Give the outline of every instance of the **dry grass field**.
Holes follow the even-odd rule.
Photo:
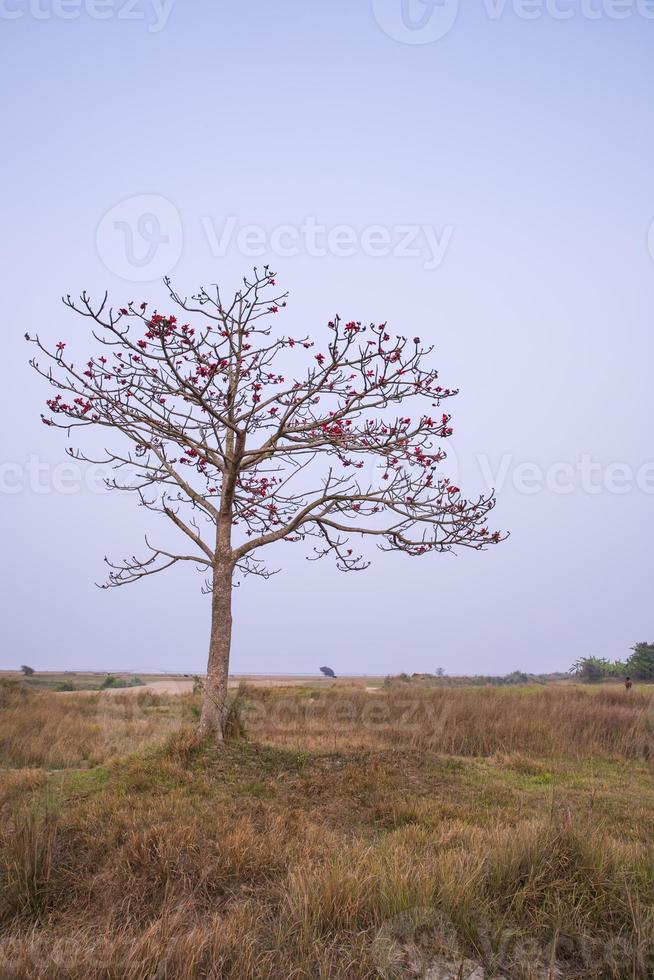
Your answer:
[[[193,738],[200,700],[194,694],[162,695],[149,691],[75,696],[31,689],[5,680],[0,686],[0,974],[1,978],[134,978],[264,978],[268,980],[407,978],[447,980],[651,978],[654,974],[654,716],[649,689],[585,688],[571,684],[509,688],[437,688],[409,685],[372,690],[346,684],[243,688],[237,697],[248,735],[218,750]]]

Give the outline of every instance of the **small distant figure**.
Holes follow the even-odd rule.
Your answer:
[[[336,675],[332,668],[324,666],[319,668],[323,675],[330,678],[336,678]]]
[[[628,692],[632,687],[632,681],[631,679],[628,675],[625,679],[625,688]]]

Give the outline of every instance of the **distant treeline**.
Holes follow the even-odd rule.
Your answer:
[[[580,659],[571,667],[571,672],[584,682],[591,683],[613,678],[622,679],[628,676],[633,680],[648,681],[654,680],[654,643],[640,642],[633,645],[631,655],[624,661],[610,661],[606,659],[589,656]]]
[[[441,687],[446,686],[457,687],[486,685],[499,686],[509,686],[533,684],[542,684],[569,679],[569,675],[565,673],[532,674],[519,671],[514,671],[505,675],[491,675],[447,676],[443,673],[414,673],[410,674],[404,673],[394,676],[387,676],[384,681],[384,686],[389,687],[395,685],[416,682],[430,686]]]

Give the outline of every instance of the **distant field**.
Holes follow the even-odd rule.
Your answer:
[[[654,976],[654,716],[650,689],[565,683],[509,687],[435,687],[417,680],[373,684],[370,679],[271,678],[242,686],[237,698],[249,737],[218,749],[196,741],[192,730],[200,711],[198,694],[163,695],[145,689],[72,697],[4,678],[0,691],[0,976],[20,978],[275,980],[365,980],[421,977],[425,980],[645,980]]]
[[[66,685],[81,691],[99,691],[109,672],[79,671],[38,671],[33,675],[26,677],[19,671],[0,671],[0,678],[22,681],[32,688],[44,690],[57,690]],[[255,686],[294,686],[317,683],[322,685],[335,683],[334,679],[326,678],[317,673],[312,675],[235,674],[230,677],[230,685],[236,686],[243,681]],[[123,682],[137,678],[147,685],[170,683],[186,683],[192,687],[194,674],[172,673],[144,673],[111,671],[112,675]],[[347,685],[353,684],[360,685],[380,686],[385,678],[381,676],[361,676],[338,677],[336,683]]]
[[[507,678],[478,676],[442,676],[418,674],[389,677],[382,675],[340,675],[335,678],[326,678],[318,672],[312,674],[230,674],[230,686],[238,686],[242,681],[252,686],[275,687],[325,685],[349,686],[375,688],[390,684],[423,687],[503,686],[519,686],[530,683],[549,684],[571,684],[575,681],[567,674],[521,675],[525,680],[510,682]],[[57,690],[65,686],[88,691],[100,690],[109,672],[105,671],[38,671],[26,678],[20,671],[0,671],[0,677],[23,681],[31,687],[46,690]],[[110,671],[113,676],[124,683],[136,679],[147,685],[170,683],[178,684],[186,683],[192,686],[195,675],[191,673],[159,673]],[[181,690],[177,686],[172,690]]]

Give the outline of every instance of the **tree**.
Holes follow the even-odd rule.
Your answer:
[[[612,674],[612,665],[608,660],[591,656],[581,658],[570,668],[570,672],[574,673],[583,683],[597,683],[601,681]]]
[[[646,642],[639,642],[634,645],[632,655],[628,658],[625,668],[626,673],[636,680],[654,680],[654,644],[650,644]]]
[[[364,570],[370,562],[350,546],[350,538],[370,536],[383,549],[416,557],[463,547],[479,550],[506,537],[487,528],[487,518],[495,502],[493,492],[469,500],[437,470],[446,455],[433,441],[451,436],[451,417],[441,406],[458,392],[439,385],[437,371],[422,364],[431,350],[416,337],[391,336],[386,326],[333,319],[317,353],[309,337],[273,336],[270,323],[286,305],[286,294],[278,295],[273,273],[266,267],[249,278],[227,303],[216,285],[184,299],[165,281],[171,303],[196,325],[132,302],[117,310],[104,298],[96,306],[85,291],[77,302],[67,296],[63,303],[89,320],[100,350],[78,365],[61,339],[53,347],[27,335],[39,351],[30,364],[57,390],[42,418],[45,425],[67,430],[93,425],[118,442],[98,460],[75,448],[67,450],[74,459],[107,463],[118,471],[107,486],[134,493],[143,507],[168,519],[187,543],[184,549],[146,542],[146,556],[110,563],[106,588],[126,585],[185,561],[206,573],[205,591],[211,596],[211,623],[207,675],[199,728],[221,740],[232,629],[232,592],[236,573],[270,576],[260,550],[273,543],[314,540],[313,559],[332,555],[341,571]],[[411,418],[406,412],[409,401],[427,406]],[[298,352],[305,362],[296,366]]]
[[[323,666],[319,668],[325,677],[332,678],[336,678],[336,675],[332,668],[327,666]]]
[[[578,659],[570,669],[570,672],[575,674],[582,682],[589,683],[596,683],[608,678],[616,678],[624,676],[628,671],[627,666],[624,662],[618,661],[609,661],[608,659],[590,656]]]
[[[30,676],[34,675],[35,671],[31,666],[25,665],[21,665],[21,669],[22,673],[26,676]]]

